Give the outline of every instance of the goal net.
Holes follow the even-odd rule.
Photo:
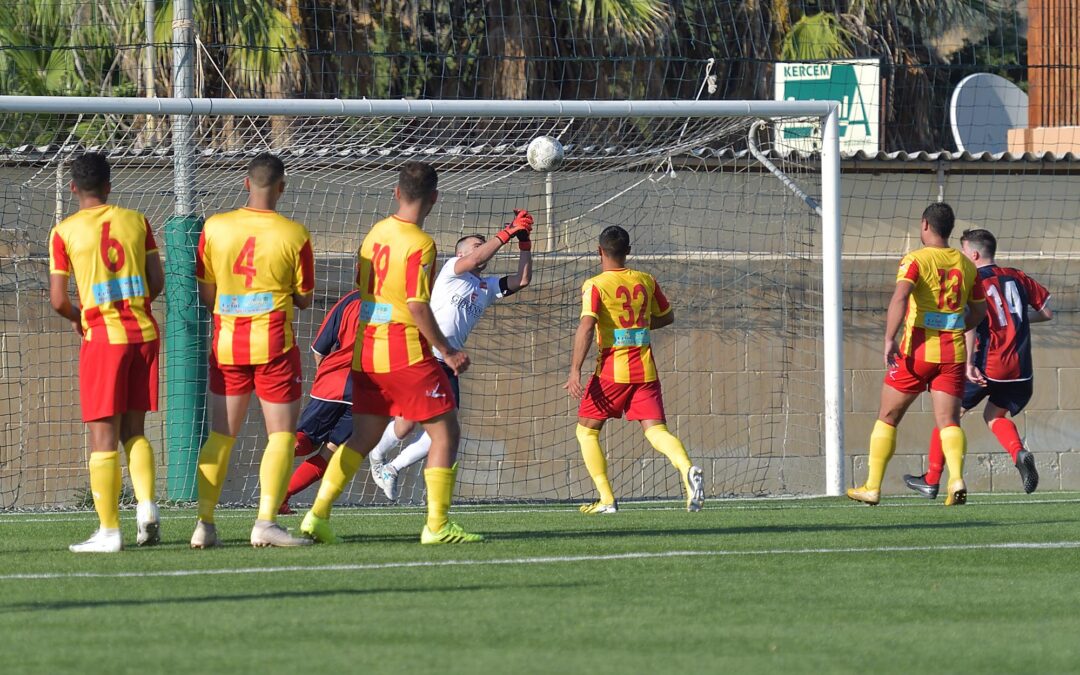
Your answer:
[[[583,281],[600,271],[596,239],[605,225],[621,225],[631,233],[633,251],[627,264],[655,275],[676,310],[676,324],[653,335],[669,426],[704,472],[709,497],[824,493],[827,487],[822,217],[773,173],[781,172],[813,199],[822,191],[821,157],[794,153],[771,123],[753,131],[755,150],[772,160],[773,172],[750,152],[750,131],[759,114],[703,114],[691,106],[678,115],[590,113],[588,104],[561,114],[558,102],[511,114],[499,111],[508,104],[427,103],[424,114],[286,114],[281,102],[232,102],[230,114],[148,115],[112,111],[0,113],[0,254],[3,258],[0,301],[0,508],[50,508],[80,505],[86,498],[86,442],[78,411],[77,336],[48,308],[48,228],[77,208],[68,191],[68,162],[89,148],[107,153],[114,169],[111,201],[147,214],[166,258],[167,292],[154,309],[164,328],[161,412],[148,415],[148,435],[158,455],[160,493],[181,502],[194,496],[193,462],[205,432],[205,353],[210,324],[197,305],[192,270],[197,226],[172,216],[178,211],[202,217],[243,205],[245,164],[259,151],[277,152],[287,164],[287,188],[278,210],[308,226],[316,249],[316,297],[312,309],[296,313],[307,388],[316,371],[307,349],[328,309],[352,288],[357,247],[370,225],[394,211],[392,192],[398,167],[407,159],[422,159],[438,166],[440,197],[424,228],[436,238],[440,266],[463,234],[493,235],[521,207],[535,215],[533,284],[488,309],[466,344],[474,366],[461,378],[462,441],[456,498],[463,500],[582,500],[594,493],[574,436],[577,404],[564,390]],[[601,435],[615,492],[620,499],[674,498],[681,495],[681,481],[666,459],[650,447],[636,422],[610,421]],[[234,451],[223,502],[252,504],[257,497],[258,461],[266,440],[257,404],[253,404]],[[525,146],[540,134],[558,138],[567,150],[564,166],[549,175],[531,170],[525,159]],[[352,503],[386,503],[364,466],[343,500]],[[401,476],[402,502],[422,500],[421,465]],[[511,274],[517,267],[517,247],[507,246],[484,274]],[[821,120],[803,104],[787,114],[811,128]],[[313,490],[294,499],[310,502]]]

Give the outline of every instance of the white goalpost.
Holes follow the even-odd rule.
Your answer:
[[[308,226],[316,248],[317,302],[299,317],[298,337],[305,351],[328,308],[351,287],[354,253],[367,228],[391,209],[396,170],[405,159],[430,160],[440,172],[440,200],[427,225],[443,260],[463,233],[493,234],[514,208],[528,208],[536,217],[534,284],[490,309],[466,346],[476,366],[462,378],[463,436],[458,494],[465,500],[577,500],[591,489],[573,438],[574,405],[562,390],[583,280],[596,273],[595,240],[604,225],[622,224],[632,233],[631,265],[655,274],[677,311],[677,324],[653,338],[670,423],[696,461],[704,462],[710,497],[788,494],[842,495],[844,484],[844,388],[838,104],[831,102],[759,101],[498,101],[0,97],[0,255],[5,261],[0,298],[0,348],[6,383],[0,391],[0,508],[57,508],[77,503],[85,483],[75,391],[77,337],[48,315],[46,234],[58,218],[74,210],[66,193],[66,164],[81,151],[104,151],[113,165],[113,201],[148,215],[167,259],[165,305],[154,310],[165,325],[162,413],[147,419],[168,498],[184,502],[194,497],[194,461],[205,430],[205,356],[208,321],[198,306],[191,266],[201,218],[243,204],[242,169],[256,152],[273,151],[286,161],[288,190],[278,209]],[[664,459],[646,448],[638,429],[626,423],[607,425],[603,439],[619,498],[669,498],[682,489]],[[254,413],[238,440],[225,501],[249,504],[256,488],[262,420]],[[566,149],[566,162],[556,173],[535,173],[525,161],[525,146],[540,134],[556,137]],[[804,119],[821,132],[819,153],[801,155],[774,124]],[[344,500],[377,504],[382,498],[363,470]],[[423,482],[416,471],[403,479],[403,499],[420,500]],[[516,253],[508,249],[492,262],[492,274],[514,269]],[[305,360],[308,386],[315,368]]]

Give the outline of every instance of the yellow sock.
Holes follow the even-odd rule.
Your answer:
[[[311,510],[315,516],[323,519],[329,518],[331,509],[334,503],[344,490],[355,475],[363,461],[364,457],[343,443],[335,452],[329,461],[314,503]]]
[[[275,432],[270,435],[260,463],[260,503],[257,518],[261,520],[275,521],[278,510],[284,498],[293,463],[296,435],[289,432]]]
[[[127,465],[137,502],[155,501],[155,463],[153,450],[148,440],[143,436],[135,436],[123,444],[127,457]]]
[[[426,525],[431,532],[435,533],[441,530],[448,522],[448,512],[450,507],[456,473],[455,469],[441,468],[425,468],[424,476],[427,492],[427,518]]]
[[[214,524],[214,511],[219,501],[228,467],[229,459],[235,438],[212,431],[200,451],[198,461],[198,519],[209,524]]]
[[[940,430],[940,436],[942,447],[949,473],[950,482],[963,477],[964,457],[966,453],[966,435],[960,426],[950,426]]]
[[[894,453],[896,444],[896,428],[878,419],[875,424],[870,437],[870,443],[868,463],[868,476],[864,487],[869,490],[879,490],[888,463]]]
[[[101,528],[116,529],[120,528],[119,511],[119,499],[122,483],[119,456],[117,451],[109,452],[92,452],[89,461],[90,485],[96,511],[99,517]]]
[[[579,423],[576,427],[576,435],[586,467],[600,495],[600,502],[607,504],[615,503],[615,498],[607,474],[607,463],[599,439],[600,430],[587,428]]]
[[[667,430],[666,424],[656,424],[645,430],[645,437],[656,450],[665,455],[678,471],[681,477],[685,477],[686,473],[692,464],[681,441]]]

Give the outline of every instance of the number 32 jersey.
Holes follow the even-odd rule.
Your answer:
[[[267,363],[285,354],[296,345],[292,323],[294,312],[293,293],[307,294],[314,290],[314,269],[312,245],[308,231],[304,226],[275,212],[244,207],[233,211],[214,215],[205,222],[199,241],[196,262],[196,276],[199,281],[215,285],[213,351],[218,363],[224,365],[257,365]]]
[[[656,381],[658,377],[651,351],[651,336],[649,327],[653,316],[663,316],[672,310],[654,277],[646,273],[625,268],[602,272],[585,282],[582,291],[582,317],[591,316],[597,320],[596,335],[598,349],[596,377],[613,382],[635,384]]]
[[[1046,288],[1017,269],[988,265],[978,268],[978,278],[987,298],[988,306],[987,317],[977,329],[977,347],[973,361],[989,379],[997,381],[1016,381],[1029,380],[1034,376],[1031,354],[1030,326],[1027,316],[1028,305],[1037,311],[1043,310],[1050,296]]]
[[[115,344],[138,344],[155,341],[159,336],[157,324],[152,316],[146,279],[146,255],[158,250],[148,222],[140,212],[106,204],[80,210],[57,225],[50,235],[50,274],[69,276],[74,273],[79,295],[85,341]]]
[[[976,282],[976,267],[958,249],[927,246],[908,254],[901,260],[896,279],[898,283],[906,282],[913,285],[903,326],[900,353],[926,363],[963,363],[967,360],[964,336],[966,306],[972,303],[984,302],[983,287]]]

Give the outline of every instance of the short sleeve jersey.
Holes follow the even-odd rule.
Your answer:
[[[430,346],[417,327],[408,308],[410,302],[430,303],[436,253],[435,241],[415,224],[392,216],[376,223],[363,241],[358,256],[356,288],[361,292],[361,304],[352,370],[371,373],[387,373],[406,368],[432,356]]]
[[[158,326],[152,314],[146,275],[147,254],[156,251],[157,247],[148,221],[142,213],[108,204],[81,210],[56,225],[50,234],[50,274],[74,275],[79,296],[85,341],[115,344],[136,344],[154,341],[160,336]]]
[[[1050,296],[1046,288],[1017,269],[988,265],[978,268],[978,277],[988,302],[987,317],[977,329],[976,353],[973,361],[989,379],[997,381],[1019,381],[1032,379],[1033,373],[1031,352],[1030,326],[1027,316],[1028,306],[1039,312],[1044,308]]]
[[[497,300],[508,294],[501,291],[500,277],[496,276],[481,277],[469,271],[459,275],[455,271],[456,262],[461,258],[453,257],[444,264],[434,282],[431,298],[431,307],[437,323],[450,345],[455,349],[459,350],[463,348],[470,334],[487,308]],[[441,360],[442,356],[437,350],[433,350],[435,356]]]
[[[352,389],[351,367],[361,300],[360,291],[351,291],[340,299],[326,316],[312,344],[312,351],[323,357],[317,369],[310,394],[312,398],[334,402],[351,403]]]
[[[199,281],[215,285],[213,350],[218,363],[225,365],[255,365],[268,363],[286,353],[296,345],[293,326],[294,307],[292,297],[294,293],[308,294],[314,290],[314,266],[312,245],[308,231],[304,226],[275,212],[246,208],[215,215],[206,221],[199,241],[196,262],[196,275]]]
[[[929,363],[963,363],[967,360],[964,340],[965,310],[969,304],[984,302],[984,295],[974,264],[959,251],[951,248],[924,247],[905,256],[900,263],[896,279],[898,283],[910,283],[913,287],[903,325],[900,351],[905,356]]]
[[[650,325],[652,317],[663,316],[672,310],[655,279],[650,274],[624,268],[606,271],[584,282],[582,293],[582,317],[589,316],[596,318],[597,364],[595,374],[602,379],[620,383],[643,383],[655,381],[658,377],[651,351]]]

